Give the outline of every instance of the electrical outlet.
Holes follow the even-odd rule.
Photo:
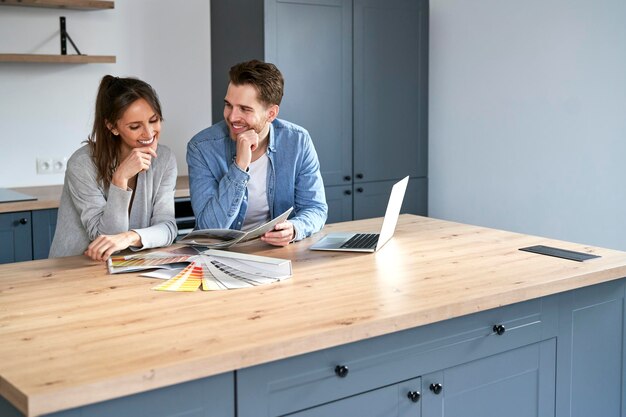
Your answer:
[[[66,169],[67,157],[61,157],[59,158],[53,158],[52,163],[52,173],[64,173]]]
[[[36,159],[37,169],[37,174],[41,175],[44,174],[55,174],[64,173],[66,169],[67,157],[39,157]]]
[[[37,169],[37,174],[41,175],[42,174],[51,174],[53,170],[53,162],[52,158],[47,158],[39,157],[36,159]]]

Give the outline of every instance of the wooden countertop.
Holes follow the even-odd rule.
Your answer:
[[[0,203],[0,213],[37,210],[55,208],[59,207],[63,185],[53,185],[49,186],[28,187],[12,188],[9,189],[36,197],[37,200],[14,202]],[[189,190],[189,181],[188,176],[181,176],[177,178],[175,197],[187,197],[190,195]]]
[[[134,274],[107,275],[105,266],[80,257],[0,265],[0,393],[29,417],[114,398],[314,351],[547,295],[626,277],[626,253],[410,215],[401,215],[395,237],[375,255],[308,251],[321,234],[284,248],[271,248],[258,241],[236,250],[293,260],[293,278],[276,284],[246,289],[212,292],[174,293],[149,290],[157,281]],[[519,251],[519,247],[542,244],[598,254],[600,258],[581,263]],[[327,225],[325,232],[343,230],[376,230],[382,219]]]

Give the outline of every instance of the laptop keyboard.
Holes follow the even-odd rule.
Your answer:
[[[343,244],[340,248],[361,249],[372,249],[376,247],[379,238],[379,234],[371,234],[359,233],[361,234],[356,234]]]

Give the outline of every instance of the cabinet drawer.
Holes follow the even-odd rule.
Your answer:
[[[421,385],[420,377],[357,395],[322,405],[289,415],[292,417],[318,417],[341,416],[378,417],[382,416],[407,417],[419,417],[421,413],[420,395]],[[408,393],[416,393],[412,395],[418,395],[417,399],[413,400],[409,397]]]
[[[556,321],[556,308],[541,300],[533,300],[499,308],[408,330],[361,341],[253,367],[238,371],[237,382],[238,398],[247,398],[238,405],[239,416],[276,416],[293,412],[413,378],[431,372],[508,350],[547,338],[552,332],[545,329],[547,320],[552,324],[547,328],[554,329]],[[505,331],[500,335],[494,332],[494,325],[502,325]]]

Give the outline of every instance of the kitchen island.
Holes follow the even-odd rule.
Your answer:
[[[228,291],[178,293],[151,291],[156,281],[133,273],[108,276],[105,265],[79,257],[0,265],[0,396],[0,415],[149,415],[312,416],[347,415],[473,415],[470,409],[481,415],[623,415],[624,314],[623,309],[626,253],[617,251],[411,215],[401,215],[394,238],[375,254],[312,252],[307,248],[327,231],[376,231],[383,219],[373,219],[328,225],[320,234],[283,248],[271,248],[259,241],[239,246],[234,250],[292,260],[294,277],[276,284]],[[518,250],[530,245],[547,245],[601,256],[580,263]]]

